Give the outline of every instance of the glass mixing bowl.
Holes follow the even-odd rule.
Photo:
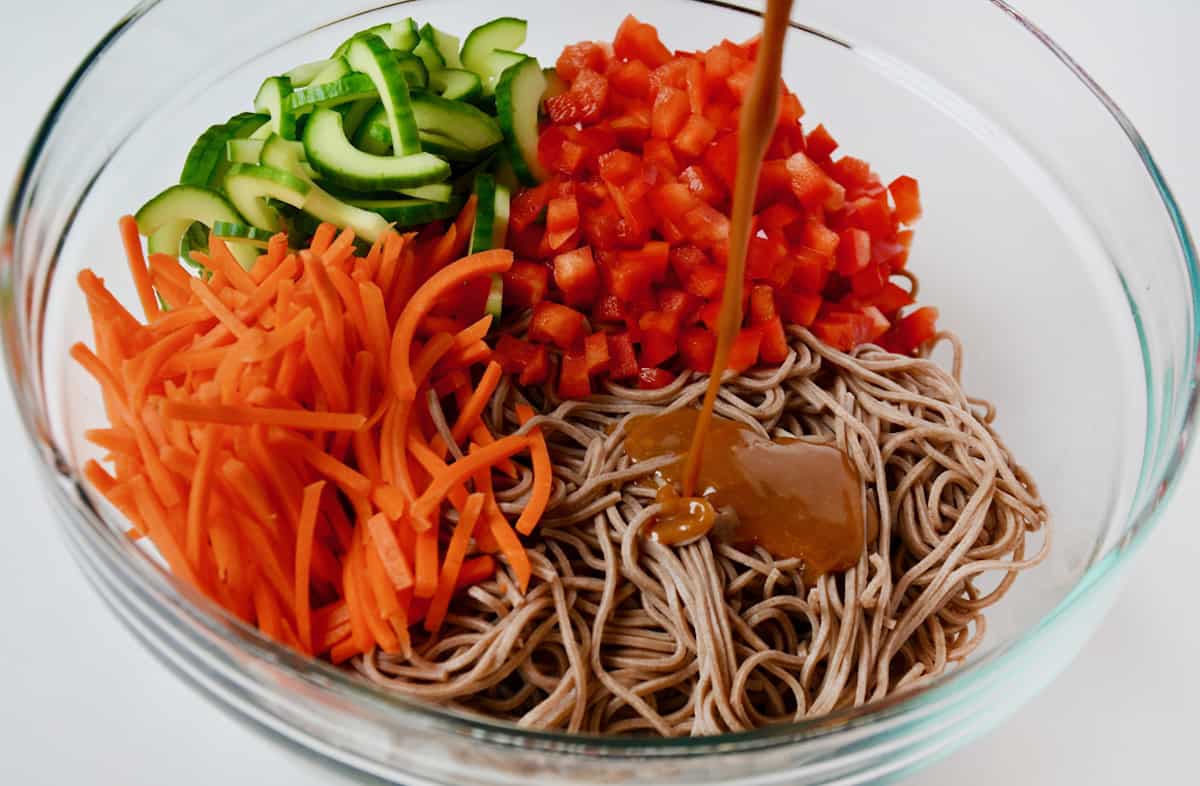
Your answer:
[[[1195,252],[1166,184],[1132,125],[1084,72],[1033,26],[998,0],[925,0],[916,4],[806,0],[798,5],[786,63],[787,80],[805,102],[809,123],[825,122],[848,152],[866,157],[887,178],[907,172],[920,177],[927,213],[918,230],[912,264],[923,278],[922,301],[940,306],[944,325],[959,332],[967,348],[967,387],[999,405],[1001,433],[1038,480],[1057,521],[1049,562],[1019,579],[1010,595],[989,613],[987,643],[964,665],[921,692],[810,722],[715,738],[667,740],[569,737],[468,718],[389,695],[333,668],[278,648],[172,579],[155,558],[121,535],[119,518],[82,483],[77,470],[93,452],[81,435],[101,419],[98,390],[66,357],[69,343],[91,337],[85,307],[73,280],[80,267],[91,266],[132,303],[115,221],[175,179],[192,139],[211,122],[246,108],[262,77],[321,56],[353,31],[407,14],[458,32],[503,12],[531,20],[527,49],[549,65],[564,42],[610,36],[630,9],[659,27],[670,46],[693,49],[756,32],[755,3],[685,0],[591,3],[416,1],[380,7],[367,0],[316,3],[164,0],[139,6],[105,37],[70,80],[35,139],[7,215],[3,260],[6,357],[26,428],[74,556],[119,617],[163,660],[233,714],[348,771],[414,784],[715,783],[854,783],[903,775],[986,730],[1044,686],[1078,651],[1110,605],[1126,560],[1156,519],[1179,472],[1193,417],[1198,293]]]

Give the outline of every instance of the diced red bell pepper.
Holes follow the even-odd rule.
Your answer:
[[[586,320],[583,314],[569,307],[548,301],[544,301],[535,305],[528,332],[530,339],[544,343],[551,343],[564,350],[573,348],[583,337],[586,327]]]
[[[567,128],[574,133],[574,128],[551,125],[539,137],[538,153],[539,161],[549,170],[569,175],[573,175],[580,170],[584,162],[586,149],[576,141],[578,134],[568,134]]]
[[[702,373],[711,373],[716,346],[716,336],[712,331],[699,327],[692,327],[684,330],[680,337],[680,355],[686,367],[692,370]]]
[[[823,125],[819,125],[807,135],[805,153],[813,160],[819,162],[826,161],[839,146],[836,140]]]
[[[662,88],[658,93],[654,101],[651,118],[651,134],[656,138],[670,140],[675,138],[688,120],[690,109],[690,105],[686,93],[679,89],[667,86]]]
[[[664,369],[656,368],[641,368],[638,374],[638,388],[644,390],[656,390],[664,388],[668,386],[675,381],[676,377],[673,373]]]
[[[610,354],[607,335],[601,331],[590,335],[585,339],[584,352],[589,376],[596,376],[608,369],[610,361]]]
[[[657,327],[642,327],[639,342],[641,350],[639,356],[640,363],[644,367],[656,367],[660,366],[675,355],[679,349],[676,335],[665,332]],[[660,312],[649,312],[643,316],[641,321],[646,322],[648,317],[666,317]]]
[[[711,81],[724,80],[733,72],[735,59],[730,49],[720,45],[711,48],[704,53],[704,61],[706,77]]]
[[[568,124],[591,122],[597,120],[603,115],[608,99],[608,81],[604,76],[593,70],[586,68],[580,72],[566,92],[552,97],[545,101],[546,112],[555,124]]]
[[[871,258],[871,238],[865,231],[855,228],[850,228],[841,233],[837,252],[838,272],[844,276],[851,276],[866,268]]]
[[[706,326],[709,330],[714,331],[719,330],[720,318],[722,303],[718,300],[706,302],[698,311],[697,318],[700,323]]]
[[[502,274],[505,307],[528,308],[533,306],[545,299],[548,289],[549,269],[543,264],[534,262],[516,261],[508,271]]]
[[[895,322],[893,328],[879,341],[884,348],[895,353],[908,355],[912,354],[922,345],[933,337],[937,331],[936,323],[938,316],[938,309],[930,307],[923,307]]]
[[[801,119],[805,112],[804,108],[798,97],[784,87],[780,100],[780,106],[778,124],[781,128],[798,128]]]
[[[759,326],[741,328],[731,347],[727,367],[741,373],[754,366],[758,361],[763,338],[763,331]]]
[[[835,313],[821,318],[812,325],[812,332],[821,340],[830,346],[844,352],[850,351],[865,339],[869,329],[864,318],[857,314],[843,313]]]
[[[682,290],[670,287],[660,288],[658,295],[658,307],[662,312],[674,316],[680,324],[688,319],[698,306],[698,298]]]
[[[664,88],[669,87],[686,92],[687,88],[687,59],[683,57],[677,57],[653,70],[650,77],[650,88],[652,96],[657,96]]]
[[[608,75],[610,85],[615,91],[633,98],[644,99],[648,97],[650,90],[650,68],[643,62],[639,60],[632,60],[627,62],[616,62],[610,68]]]
[[[535,347],[531,344],[508,333],[501,335],[494,349],[493,359],[500,364],[503,371],[508,374],[520,374],[525,368],[534,353]]]
[[[555,284],[562,293],[564,301],[572,307],[588,306],[593,302],[599,292],[600,278],[591,248],[586,245],[573,251],[556,256],[553,263]]]
[[[912,224],[921,217],[922,213],[918,181],[908,176],[901,176],[892,182],[888,187],[895,205],[894,216],[900,222],[906,224]]]
[[[840,240],[839,235],[819,221],[810,219],[804,222],[799,234],[798,241],[804,247],[810,249],[821,256],[832,258],[838,249]]]
[[[697,57],[687,60],[686,83],[691,109],[693,115],[700,115],[704,114],[707,102],[707,84],[703,59]]]
[[[726,215],[707,204],[701,202],[686,213],[679,227],[696,246],[709,250],[720,259],[727,257],[730,228],[730,220]]]
[[[630,250],[621,252],[620,257],[623,262],[636,265],[644,268],[648,271],[651,281],[661,281],[666,275],[669,267],[670,247],[668,243],[661,241],[652,241],[647,243],[639,250]]]
[[[675,150],[686,156],[693,158],[699,157],[711,142],[716,138],[718,131],[717,127],[702,114],[692,114],[675,136],[673,143]]]
[[[830,178],[822,168],[803,153],[796,153],[788,159],[786,165],[791,177],[791,189],[797,200],[808,209],[812,210],[822,206],[829,210],[839,210],[844,203],[845,195],[844,187]]]
[[[718,138],[706,150],[703,157],[704,162],[708,168],[720,177],[728,189],[733,189],[735,184],[739,151],[738,146],[738,137],[736,133],[729,133]]]
[[[913,299],[908,291],[891,282],[886,282],[879,291],[870,298],[871,304],[875,306],[885,315],[890,317],[895,315],[899,310],[912,303]]]
[[[831,274],[832,258],[817,254],[809,249],[802,247],[793,251],[792,258],[794,265],[790,282],[792,286],[803,292],[811,294],[819,294],[825,289]]]
[[[510,230],[521,230],[536,222],[546,208],[551,197],[555,184],[551,181],[531,188],[523,189],[513,196],[510,206],[510,215],[509,222]]]
[[[871,236],[873,240],[882,240],[890,236],[894,230],[891,212],[885,199],[868,197],[863,196],[847,203],[844,217],[847,224],[867,231]]]
[[[617,144],[617,137],[612,131],[602,125],[593,125],[584,128],[578,132],[577,140],[584,150],[583,157],[583,162],[586,167],[594,167],[599,156],[616,148]]]
[[[648,294],[655,279],[653,269],[635,260],[626,259],[622,254],[604,265],[608,280],[608,289],[622,301],[630,302],[642,295]]]
[[[577,200],[573,195],[569,197],[557,197],[550,200],[547,208],[546,231],[546,242],[551,251],[563,248],[571,237],[578,231],[580,224],[580,216]]]
[[[722,295],[725,284],[725,271],[722,267],[706,262],[693,269],[684,283],[687,291],[695,296],[708,300],[719,300]]]
[[[606,250],[614,248],[619,244],[620,228],[623,220],[611,200],[606,200],[602,203],[584,211],[581,217],[582,233],[587,243],[595,250]]]
[[[615,380],[627,380],[635,378],[638,374],[639,367],[632,339],[628,333],[608,334],[609,368],[609,376]]]
[[[617,324],[624,323],[628,315],[619,297],[613,294],[606,294],[597,299],[593,314],[594,320],[598,322]]]
[[[690,191],[699,198],[710,205],[718,207],[724,203],[727,197],[727,192],[722,182],[709,170],[703,164],[697,163],[690,166],[680,173],[680,180],[687,185]]]
[[[820,295],[801,292],[784,292],[779,295],[779,305],[783,318],[791,324],[807,327],[813,324],[818,314],[823,301]]]
[[[603,45],[595,42],[581,42],[566,46],[556,62],[556,71],[561,78],[569,82],[575,80],[582,70],[588,69],[593,71],[602,72],[606,69],[608,57],[606,49]]]
[[[885,279],[882,269],[876,264],[870,264],[851,276],[851,289],[856,296],[863,297],[870,297],[876,295],[882,290],[885,283]]]
[[[681,282],[686,282],[695,268],[708,262],[708,257],[702,250],[690,245],[679,245],[671,248],[669,254],[670,269],[674,272],[676,279]]]
[[[751,288],[749,303],[749,312],[751,323],[757,325],[775,319],[778,315],[776,308],[774,290],[768,285],[756,285]]]
[[[560,366],[558,392],[560,398],[567,399],[584,399],[591,395],[591,385],[588,370],[586,356],[582,353],[567,352],[563,356]]]
[[[666,140],[651,138],[644,143],[643,150],[643,158],[647,164],[653,165],[662,171],[673,176],[680,172],[680,166],[671,147],[670,142]]]
[[[790,348],[782,321],[778,315],[759,325],[762,332],[762,342],[760,347],[759,356],[764,363],[778,364],[786,360],[790,352]]]
[[[756,236],[750,238],[747,255],[746,266],[747,276],[753,280],[762,280],[770,278],[778,263],[787,253],[787,248],[779,241]]]
[[[635,154],[622,150],[611,150],[599,156],[597,161],[600,176],[609,184],[620,186],[625,184],[640,174],[642,169],[642,162]]]
[[[692,193],[686,184],[680,183],[668,183],[657,187],[648,194],[648,198],[658,217],[671,222],[678,226],[682,225],[685,217],[691,210],[704,203]]]
[[[671,60],[671,52],[662,43],[655,28],[651,25],[642,23],[630,14],[623,22],[617,32],[613,45],[615,55],[625,60],[640,60],[651,68],[656,68]]]
[[[831,164],[828,168],[828,174],[837,182],[847,189],[853,189],[865,187],[872,182],[873,176],[868,163],[852,156],[844,156]]]
[[[739,102],[743,102],[753,80],[754,66],[753,62],[747,62],[736,67],[732,74],[727,78],[726,83],[731,92]]]
[[[887,333],[891,325],[890,321],[885,317],[879,309],[873,306],[867,306],[862,309],[860,313],[865,317],[869,326],[869,332],[865,341],[875,341]]]
[[[781,202],[771,205],[756,215],[756,226],[769,233],[781,231],[803,219],[803,213],[791,206]]]

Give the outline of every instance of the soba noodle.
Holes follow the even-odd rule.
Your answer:
[[[551,508],[532,540],[533,582],[524,597],[506,572],[457,598],[440,634],[399,655],[375,653],[354,661],[365,677],[404,694],[539,729],[612,734],[709,735],[812,717],[918,687],[972,653],[985,633],[984,610],[1005,595],[1019,572],[1038,564],[1050,546],[1046,511],[1033,483],[992,430],[993,407],[965,395],[957,380],[961,350],[955,338],[953,374],[926,358],[908,358],[866,346],[850,356],[830,349],[803,329],[791,329],[791,356],[780,368],[728,380],[716,414],[746,423],[769,438],[799,437],[834,442],[850,456],[862,479],[869,540],[865,554],[853,569],[807,581],[800,560],[776,560],[761,548],[749,553],[711,538],[671,549],[642,536],[657,511],[652,477],[668,458],[633,465],[622,446],[630,418],[698,404],[706,379],[685,374],[665,389],[648,391],[615,387],[586,401],[556,402],[550,393],[501,390],[487,416],[494,434],[518,431],[515,407],[528,394],[540,415],[524,428],[540,427],[549,440],[556,478]],[[530,470],[522,468],[518,480],[498,494],[505,514],[517,515],[531,488]],[[446,422],[441,410],[430,413],[440,429]]]

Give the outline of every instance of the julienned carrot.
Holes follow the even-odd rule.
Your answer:
[[[455,527],[443,561],[437,589],[431,600],[424,623],[425,630],[435,634],[441,627],[466,556],[470,539],[483,510],[485,499],[483,494],[478,492],[470,495]]]
[[[311,571],[314,541],[320,498],[325,485],[323,480],[305,487],[297,534],[294,579],[294,605],[297,622],[297,633],[302,645],[311,653],[314,649],[309,594],[309,576]]]
[[[516,530],[523,535],[529,535],[541,519],[550,500],[553,488],[553,469],[545,438],[540,428],[534,428],[529,432],[533,475],[530,497],[516,524]],[[535,413],[528,405],[518,404],[516,410],[522,425],[530,421]]]
[[[159,315],[160,309],[154,293],[150,271],[143,253],[136,221],[132,216],[127,215],[120,219],[119,226],[130,270],[138,296],[147,320],[153,320]]]
[[[304,410],[283,409],[238,405],[203,404],[172,400],[165,400],[162,405],[163,417],[198,423],[212,423],[239,426],[261,425],[304,430],[337,431],[354,431],[366,424],[366,417],[356,413],[313,412]]]
[[[398,320],[393,334],[391,346],[391,366],[395,394],[403,401],[415,401],[417,391],[410,362],[413,341],[418,323],[434,304],[452,289],[480,276],[507,271],[512,265],[513,259],[512,252],[505,250],[490,250],[464,258],[439,271],[421,286],[412,297]]]
[[[491,479],[495,470],[517,476],[513,455],[534,451],[535,487],[540,477],[536,435],[495,439],[480,420],[500,381],[499,365],[475,369],[489,358],[490,317],[443,319],[428,316],[449,289],[511,267],[511,253],[499,250],[460,259],[473,223],[473,201],[445,232],[433,225],[415,237],[388,234],[363,258],[355,256],[353,235],[323,224],[306,250],[289,252],[286,235],[276,235],[247,271],[239,265],[224,240],[210,238],[209,251],[192,253],[213,275],[196,279],[171,256],[143,254],[131,219],[122,219],[121,237],[146,323],[142,325],[89,270],[78,277],[93,322],[96,352],[78,344],[70,354],[98,380],[111,426],[86,435],[107,452],[113,471],[89,461],[82,473],[132,523],[131,537],[149,536],[174,574],[282,644],[340,662],[378,647],[390,652],[408,652],[410,623],[439,629],[455,592],[494,576],[497,562],[480,547],[502,553],[523,588],[531,573],[524,547],[497,505]],[[457,405],[451,438],[478,442],[465,458],[448,465],[425,405],[430,389]],[[447,497],[460,514],[453,527],[439,513]]]

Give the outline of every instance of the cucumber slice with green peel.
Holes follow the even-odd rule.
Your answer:
[[[244,223],[243,218],[225,196],[214,189],[191,185],[178,185],[170,187],[149,200],[134,215],[140,233],[150,238],[149,249],[151,253],[163,253],[178,257],[183,251],[182,242],[195,222],[210,228],[218,221]],[[256,255],[235,251],[234,255],[243,266],[253,265]]]
[[[415,21],[411,18],[406,18],[391,24],[390,38],[386,40],[392,49],[411,53],[419,43],[420,39],[418,27]]]
[[[203,224],[186,219],[178,219],[165,224],[148,235],[147,250],[149,254],[163,254],[174,257],[181,257],[190,261],[188,253],[192,248],[185,246],[185,241],[193,226],[197,226],[203,231],[207,231]],[[202,250],[207,250],[207,237],[205,237]]]
[[[217,221],[212,228],[213,235],[227,241],[247,244],[256,248],[267,248],[273,233],[240,223]]]
[[[556,68],[546,68],[542,70],[546,80],[546,88],[542,95],[541,100],[543,104],[550,98],[566,93],[570,87],[568,83],[558,75]]]
[[[226,145],[231,140],[240,140],[249,136],[269,120],[268,116],[250,113],[240,113],[224,123],[212,126],[203,133],[192,146],[184,165],[180,178],[180,184],[213,187],[219,187],[226,163]]]
[[[375,84],[371,78],[361,73],[350,73],[334,81],[312,85],[293,92],[288,100],[289,107],[294,117],[299,117],[310,112],[317,107],[326,107],[330,108],[357,101],[376,98],[377,93]]]
[[[476,197],[476,209],[475,220],[470,240],[468,253],[473,254],[494,248],[495,230],[496,182],[493,174],[481,173],[475,178],[474,193]]]
[[[305,156],[310,165],[333,183],[352,190],[371,191],[408,188],[440,182],[449,177],[451,170],[447,162],[429,153],[421,153],[399,156],[377,156],[366,153],[354,147],[345,135],[341,116],[332,110],[318,109],[311,116],[306,127],[303,141]]]
[[[354,137],[354,143],[357,148],[369,154],[382,156],[391,153],[391,137],[386,118],[386,114],[381,104],[376,104],[367,114]]]
[[[413,115],[408,86],[394,53],[381,39],[376,36],[354,40],[349,47],[347,55],[349,62],[354,69],[367,75],[374,83],[385,111],[392,140],[394,156],[408,156],[421,152],[417,122]]]
[[[493,96],[499,81],[505,71],[512,66],[522,63],[528,56],[521,53],[505,50],[496,50],[485,59],[484,72],[481,76],[483,96]]]
[[[353,42],[358,39],[364,37],[375,36],[379,37],[387,43],[390,47],[394,38],[394,27],[392,23],[383,23],[355,33],[339,45],[331,55],[331,59],[334,59],[345,56]]]
[[[428,86],[429,79],[429,71],[426,65],[420,58],[413,54],[400,52],[393,50],[402,73],[410,89],[422,89]]]
[[[354,136],[374,106],[378,105],[377,97],[373,97],[348,104],[341,105],[335,108],[343,116],[343,127],[348,135]]]
[[[352,229],[357,237],[365,242],[372,243],[384,236],[389,229],[389,222],[378,214],[352,206],[338,199],[310,181],[310,188],[301,210],[319,221],[326,221],[340,227]],[[271,136],[264,146],[262,162],[290,173],[300,179],[306,179],[304,163],[304,148],[301,143],[288,141],[276,136]],[[317,114],[332,110],[319,110]]]
[[[330,64],[331,60],[327,59],[303,64],[291,69],[284,74],[290,81],[294,88],[302,87],[309,84]]]
[[[447,68],[429,73],[428,86],[442,97],[449,100],[466,101],[471,101],[478,98],[482,95],[482,82],[476,73],[462,69]]]
[[[259,131],[269,128],[270,132],[275,133],[286,139],[296,139],[295,116],[292,114],[288,100],[293,92],[292,84],[287,77],[276,76],[266,79],[262,84],[254,100],[254,107],[257,113],[269,115],[270,119]]]
[[[327,65],[310,81],[309,86],[316,86],[336,81],[349,74],[353,71],[344,57],[338,57],[327,61]],[[293,88],[296,89],[296,85],[293,82]]]
[[[282,169],[259,164],[237,164],[231,165],[225,179],[225,191],[230,200],[251,226],[270,232],[280,231],[282,227],[277,213],[269,208],[265,200],[270,198],[301,208],[311,188],[308,182]]]
[[[493,227],[493,239],[492,248],[503,249],[506,245],[510,215],[511,193],[507,186],[497,182],[495,189]]]
[[[453,187],[448,183],[438,183],[414,188],[399,189],[399,194],[416,199],[440,203],[450,203],[454,198]]]
[[[493,317],[493,325],[502,316],[504,287],[503,278],[498,274],[492,274],[490,287],[487,299],[485,303],[485,313]]]
[[[458,38],[434,27],[430,24],[425,24],[419,31],[420,37],[431,44],[438,52],[444,64],[444,68],[453,69],[462,69],[463,65],[460,56],[460,42]]]
[[[509,17],[502,17],[490,21],[476,28],[469,33],[463,44],[460,58],[464,68],[474,72],[485,81],[489,73],[486,61],[495,50],[515,50],[522,46],[526,40],[527,24],[525,20]]]
[[[435,43],[422,36],[416,47],[413,49],[412,54],[419,57],[429,71],[445,69],[447,65],[442,55],[438,49]]]
[[[507,159],[521,183],[528,186],[534,186],[548,178],[548,174],[538,158],[538,111],[546,86],[546,78],[536,59],[527,58],[510,67],[502,74],[496,90],[497,117],[504,136]]]
[[[261,153],[265,144],[265,140],[241,139],[232,139],[226,142],[225,158],[228,163],[243,163],[254,164],[260,161]]]
[[[441,137],[466,150],[487,151],[499,145],[504,139],[501,130],[494,119],[478,108],[460,101],[449,100],[429,93],[412,95],[411,104],[415,119],[421,133]]]
[[[364,200],[349,200],[350,205],[378,214],[399,227],[409,227],[429,223],[433,221],[453,218],[461,209],[463,203],[461,199],[450,202],[436,202],[418,199]]]

